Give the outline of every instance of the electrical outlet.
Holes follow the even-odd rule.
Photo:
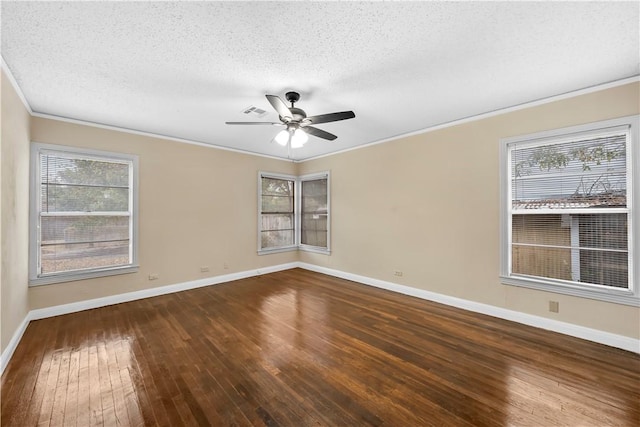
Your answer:
[[[201,272],[209,272],[210,270],[211,269],[207,266],[201,266],[200,269]]]
[[[226,269],[230,268],[229,267],[229,264],[226,262],[223,263],[223,268]]]
[[[401,271],[394,271],[394,276],[402,277],[403,276],[403,272]]]
[[[559,313],[559,302],[557,301],[549,301],[549,311],[555,313]]]
[[[159,279],[159,274],[157,273],[151,273],[150,275],[149,273],[148,280],[155,280]]]

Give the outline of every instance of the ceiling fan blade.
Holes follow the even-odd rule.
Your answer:
[[[323,139],[329,140],[331,141],[336,139],[338,137],[335,135],[320,129],[310,126],[306,126],[302,129],[307,133]]]
[[[225,122],[225,124],[230,125],[283,125],[283,123],[279,122]]]
[[[339,121],[354,118],[356,114],[352,111],[345,111],[339,112],[326,114],[307,117],[304,121],[308,121],[312,124],[319,124],[323,123]]]
[[[272,106],[281,117],[286,117],[293,118],[293,114],[287,106],[282,99],[277,96],[273,95],[265,95],[268,100]]]

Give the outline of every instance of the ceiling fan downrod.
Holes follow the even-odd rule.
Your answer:
[[[291,108],[294,108],[294,104],[299,101],[300,97],[300,94],[294,91],[290,91],[285,94],[285,98],[291,103]]]

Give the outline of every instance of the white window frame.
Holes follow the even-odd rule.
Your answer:
[[[297,177],[292,175],[264,172],[258,172],[258,201],[257,209],[258,213],[257,241],[258,249],[258,254],[266,254],[283,252],[297,250],[298,234],[299,230],[298,221],[299,214],[298,216],[297,200],[298,196],[297,191]],[[294,241],[292,245],[269,248],[262,248],[262,178],[269,178],[293,181],[294,185],[294,204],[293,208],[294,224]]]
[[[327,246],[323,247],[304,244],[301,243],[302,222],[300,221],[297,235],[298,239],[297,241],[299,249],[303,251],[326,254],[330,254],[331,218],[331,196],[330,192],[331,186],[330,174],[328,170],[320,173],[309,174],[298,177],[298,182],[297,187],[299,194],[297,198],[298,204],[298,210],[300,218],[302,214],[302,182],[324,179],[328,180],[327,181]]]
[[[138,260],[138,156],[66,146],[33,142],[31,145],[30,166],[29,261],[29,286],[38,286],[107,276],[139,272]],[[40,189],[41,181],[40,154],[50,154],[102,161],[115,161],[128,163],[130,168],[129,179],[129,217],[130,237],[129,248],[131,256],[131,261],[128,265],[106,267],[51,273],[42,275],[39,271],[40,259],[40,239],[41,193]]]
[[[331,218],[330,171],[326,171],[298,176],[286,174],[259,171],[257,181],[257,210],[258,214],[257,233],[257,251],[259,255],[264,255],[282,252],[302,250],[303,251],[319,253],[328,255],[330,254]],[[262,238],[261,239],[262,230],[262,178],[268,178],[289,180],[294,182],[294,244],[286,246],[274,248],[261,248]],[[301,244],[301,224],[302,196],[302,182],[327,178],[327,248]]]
[[[500,217],[500,279],[503,284],[529,288],[633,306],[640,306],[640,286],[637,282],[637,277],[640,271],[640,257],[635,255],[640,251],[640,223],[638,203],[640,199],[640,145],[639,138],[640,116],[630,116],[620,118],[531,134],[500,139],[500,192],[501,196]],[[512,211],[511,194],[511,168],[510,147],[519,144],[537,144],[544,145],[576,138],[579,134],[588,135],[624,126],[628,131],[627,155],[627,208],[629,212],[628,219],[628,245],[629,257],[628,265],[629,289],[616,289],[611,287],[559,280],[518,275],[511,273],[511,239],[511,215]],[[553,214],[563,214],[561,210],[553,210]],[[596,213],[593,209],[583,213]]]

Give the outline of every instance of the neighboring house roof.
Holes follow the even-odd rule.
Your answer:
[[[520,210],[543,209],[567,209],[586,208],[609,207],[622,207],[626,206],[626,196],[618,194],[603,194],[592,196],[582,196],[565,198],[553,199],[527,200],[513,200],[512,209]]]

